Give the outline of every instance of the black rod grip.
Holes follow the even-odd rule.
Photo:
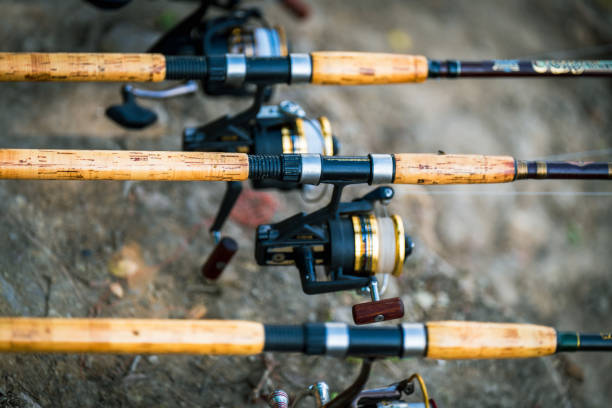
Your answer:
[[[166,64],[166,74],[165,79],[168,80],[207,80],[208,73],[206,57],[186,56],[165,56]]]

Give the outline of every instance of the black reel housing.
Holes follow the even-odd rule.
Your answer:
[[[330,204],[324,208],[309,214],[301,213],[278,223],[259,226],[256,233],[255,254],[258,265],[278,266],[295,264],[299,271],[303,291],[307,294],[316,294],[355,289],[370,289],[373,301],[353,309],[355,322],[359,324],[396,318],[403,316],[403,306],[399,298],[379,300],[376,273],[400,274],[405,259],[412,252],[413,244],[409,236],[404,234],[403,222],[399,216],[377,217],[373,214],[375,203],[387,203],[394,195],[393,189],[387,186],[379,187],[362,197],[351,202],[340,202],[343,185],[335,186]],[[315,269],[317,265],[324,266],[328,280],[318,280]]]
[[[232,9],[237,2],[202,1],[200,7],[170,30],[151,47],[148,52],[169,55],[224,55],[229,53],[263,57],[286,56],[288,52],[284,30],[279,27],[270,27],[258,8],[240,9]],[[144,90],[127,85],[122,88],[123,104],[110,106],[106,112],[107,116],[119,125],[131,129],[141,129],[151,125],[157,120],[157,115],[149,109],[138,105],[136,98],[155,99],[164,99],[197,92],[197,84],[194,80],[174,88],[157,91]],[[213,81],[201,81],[201,87],[204,93],[210,96],[226,95],[243,97],[256,95],[258,91],[255,85],[247,83],[237,84]],[[203,20],[210,5],[230,10],[228,14],[207,20]],[[263,88],[262,98],[265,102],[271,98],[273,87]]]
[[[331,156],[338,153],[339,144],[333,134],[328,120],[324,116],[317,119],[308,118],[300,106],[290,101],[284,101],[277,105],[263,106],[265,95],[265,86],[259,86],[255,95],[253,104],[246,110],[236,115],[226,115],[206,125],[196,128],[186,128],[183,134],[183,151],[240,152],[254,154],[315,153]],[[220,209],[210,230],[217,239],[221,236],[219,232],[242,190],[242,182],[229,182]],[[256,189],[272,188],[282,190],[302,189],[303,185],[297,182],[286,182],[270,179],[268,180],[252,180],[252,186]]]
[[[210,4],[204,1],[201,6],[167,33],[150,48],[148,52],[159,53],[166,55],[210,55],[241,54],[248,56],[260,56],[264,57],[287,56],[288,50],[284,30],[279,27],[271,27],[265,20],[260,10],[256,8],[240,9],[232,10],[228,14],[202,21]],[[207,95],[214,96],[222,95],[249,96],[254,95],[255,87],[251,84],[234,85],[232,84],[202,81],[202,89]],[[271,97],[272,88],[266,90],[266,101]]]

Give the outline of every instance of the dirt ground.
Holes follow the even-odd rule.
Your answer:
[[[223,232],[238,239],[241,249],[215,289],[201,284],[198,270],[213,247],[207,231],[225,187],[219,183],[1,181],[0,186],[0,303],[1,316],[45,316],[186,317],[207,309],[204,318],[247,319],[270,323],[289,323],[322,320],[350,321],[350,306],[360,299],[351,293],[309,296],[302,293],[295,268],[260,268],[254,263],[253,230],[230,219]],[[398,186],[390,210],[401,215],[417,246],[401,277],[393,282],[387,296],[402,296],[406,309],[405,321],[448,319],[541,323],[565,330],[599,331],[612,328],[611,280],[612,190],[606,182],[524,181],[508,185],[440,187]],[[609,159],[612,144],[611,81],[595,79],[429,81],[425,84],[361,88],[279,87],[274,100],[295,99],[312,116],[327,115],[347,154],[442,151],[457,153],[508,154],[525,160],[563,155],[570,160]],[[294,51],[347,50],[419,53],[432,58],[488,59],[547,55],[548,51],[575,50],[612,42],[612,4],[608,1],[480,1],[380,2],[362,0],[347,2],[311,1],[314,16],[306,22],[297,22],[272,1],[260,2],[269,20],[285,26]],[[278,363],[260,389],[263,395],[278,387],[294,394],[315,381],[326,380],[336,392],[349,384],[359,368],[355,361],[287,355],[241,357],[39,355],[5,355],[0,358],[0,405],[14,407],[182,406],[227,407],[266,405],[252,394],[268,365]],[[182,128],[201,124],[246,105],[246,100],[197,96],[142,103],[153,108],[161,118],[155,126],[137,133],[123,130],[104,117],[104,108],[119,101],[119,84],[15,84],[1,84],[1,146],[26,148],[179,149]],[[515,361],[436,362],[417,359],[379,362],[368,385],[381,386],[420,372],[440,407],[606,407],[612,398],[609,356],[576,354]],[[194,7],[186,2],[136,0],[122,11],[102,12],[77,1],[5,1],[0,1],[2,51],[143,51],[171,23]],[[143,257],[139,279],[127,282],[110,273],[127,248]],[[274,221],[317,206],[301,201],[299,194],[270,193],[281,203]],[[120,298],[109,292],[109,283],[118,282],[126,293]],[[367,187],[348,187],[346,199],[365,193]],[[610,57],[609,51],[588,51],[584,57]]]

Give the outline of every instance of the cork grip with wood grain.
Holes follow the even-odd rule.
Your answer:
[[[12,149],[0,149],[0,179],[35,179],[58,180],[147,180],[170,181],[239,181],[248,179],[249,168],[247,155],[239,153],[177,152],[141,151],[77,150]]]
[[[262,352],[264,344],[264,329],[262,324],[242,321],[190,320],[121,319],[4,318],[0,318],[0,352],[23,352],[114,353],[155,354],[168,353],[233,355],[256,354]]]
[[[450,154],[395,154],[395,176],[394,183],[399,184],[462,184],[485,183],[500,183],[514,181],[516,172],[514,158],[509,156],[460,155]]]
[[[324,85],[359,85],[422,82],[427,79],[428,71],[428,62],[424,56],[394,54],[355,52],[311,52],[312,62],[312,83]]]
[[[0,81],[72,81],[76,82],[99,81],[142,82],[155,82],[164,80],[166,72],[165,57],[160,54],[76,53],[0,53]]]
[[[487,323],[454,321],[427,322],[427,357],[437,359],[492,359],[537,357],[554,354],[556,350],[557,342],[556,332],[553,328],[542,326],[527,324]]]

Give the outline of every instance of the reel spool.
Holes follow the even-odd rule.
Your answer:
[[[402,218],[397,215],[374,215],[375,203],[386,205],[394,195],[392,187],[379,187],[363,197],[351,202],[340,202],[342,186],[335,185],[331,203],[323,209],[307,215],[302,213],[275,224],[258,226],[256,238],[256,259],[259,265],[275,266],[294,265],[299,269],[303,291],[307,294],[315,294],[369,288],[373,300],[353,306],[353,317],[356,325],[398,318],[404,315],[404,308],[400,298],[381,300],[376,275],[389,274],[399,276],[402,272],[404,261],[412,253],[413,243],[405,233]],[[317,279],[316,266],[324,266],[327,281]]]
[[[254,104],[245,111],[234,116],[225,116],[199,128],[186,128],[183,135],[183,151],[239,152],[253,154],[264,154],[277,155],[285,153],[313,153],[331,156],[338,153],[339,144],[333,134],[328,118],[322,117],[315,119],[309,118],[299,105],[290,101],[284,101],[277,105],[261,106],[263,96],[261,87]],[[215,220],[210,230],[216,240],[220,235],[220,230],[239,196],[243,185],[239,182],[228,182],[226,192]],[[298,182],[284,182],[276,180],[252,180],[253,189],[303,190],[324,189],[324,186],[316,186],[304,185]]]
[[[148,52],[169,55],[224,55],[230,53],[261,57],[279,57],[288,55],[288,46],[284,30],[278,26],[271,27],[263,17],[259,9],[254,8],[234,10],[225,15],[208,20],[202,21],[210,4],[225,8],[227,7],[216,3],[203,2],[198,9],[175,26],[151,47]],[[183,84],[163,90],[146,90],[127,85],[122,87],[122,104],[110,106],[106,111],[107,116],[119,125],[129,129],[142,129],[155,123],[157,116],[154,112],[137,104],[137,98],[146,99],[165,99],[197,92],[197,81],[188,81]],[[255,96],[258,88],[252,84],[234,84],[230,82],[202,81],[201,85],[204,93],[211,96],[227,95],[238,96]],[[263,101],[269,100],[272,94],[272,87],[264,89]]]

